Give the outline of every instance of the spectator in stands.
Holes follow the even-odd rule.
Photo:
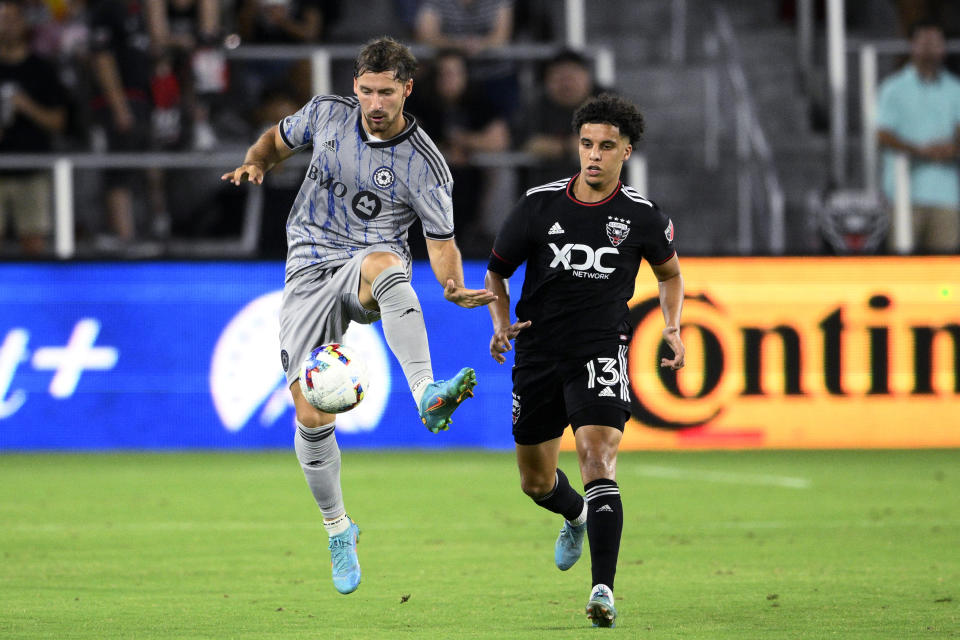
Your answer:
[[[282,45],[305,45],[320,42],[324,39],[330,24],[336,21],[340,14],[340,0],[238,0],[236,27],[243,43],[257,45],[277,44]],[[302,103],[312,96],[310,61],[306,59],[257,59],[243,61],[239,64],[233,65],[237,72],[234,77],[238,80],[238,98],[246,103],[248,110],[256,109],[265,93],[272,92],[274,87],[281,85],[293,88],[297,100]]]
[[[141,152],[151,148],[151,126],[154,102],[171,116],[179,102],[179,89],[168,74],[154,76],[149,49],[149,39],[141,6],[137,0],[95,0],[90,9],[91,60],[96,81],[91,106],[94,123],[103,134],[104,140],[94,140],[94,148],[118,152]],[[136,235],[135,192],[143,192],[140,180],[144,171],[118,169],[105,172],[105,204],[108,225],[113,235],[101,238],[104,249],[127,248]],[[170,226],[163,195],[162,180],[158,171],[147,171],[151,224],[162,233]],[[158,133],[163,136],[172,135],[172,122],[160,117]]]
[[[285,259],[287,254],[286,220],[290,210],[290,204],[295,198],[303,181],[303,166],[293,162],[286,162],[275,167],[264,176],[261,215],[258,237],[258,257],[262,259]],[[276,125],[289,114],[294,113],[302,106],[301,102],[292,95],[282,89],[272,89],[266,93],[254,116],[256,130],[261,131]]]
[[[489,186],[495,183],[494,168],[481,169],[471,166],[471,157],[478,152],[503,152],[510,148],[510,135],[507,117],[479,86],[470,81],[466,57],[460,51],[453,49],[442,49],[437,52],[425,84],[407,100],[407,109],[418,118],[420,124],[438,146],[451,168],[454,180],[454,214],[456,227],[465,231],[461,235],[461,249],[466,256],[476,250],[478,257],[488,254],[491,237],[484,239],[481,221],[483,206],[491,197]]]
[[[146,0],[146,15],[153,55],[165,76],[171,76],[165,80],[179,87],[181,97],[180,104],[171,105],[167,114],[170,131],[166,132],[165,146],[209,150],[217,141],[209,120],[209,108],[200,95],[222,93],[226,87],[226,60],[217,45],[220,29],[220,0]],[[154,121],[158,122],[163,118],[155,113]]]
[[[58,78],[55,67],[31,52],[22,0],[0,0],[0,154],[48,152],[53,149],[54,137],[64,130],[67,120],[68,97]],[[12,220],[23,251],[28,254],[41,254],[46,251],[51,227],[50,179],[47,170],[0,169],[0,240],[5,237],[7,218]]]
[[[87,4],[86,0],[72,0],[65,2],[55,2],[51,0],[45,3],[45,12],[40,20],[34,22],[32,30],[34,52],[51,59],[59,58],[61,63],[73,56],[81,55],[86,49],[89,37],[86,14]]]
[[[603,91],[595,83],[590,63],[582,54],[569,49],[562,49],[545,64],[542,88],[524,107],[517,122],[516,135],[525,137],[520,138],[523,151],[534,155],[542,164],[532,171],[527,184],[540,184],[574,174],[579,170],[578,139],[572,128],[572,117],[574,112],[587,98],[598,95]]]
[[[328,24],[339,16],[340,9],[338,0],[241,0],[238,7],[237,24],[240,36],[246,42],[262,44],[298,44],[311,43],[320,41]]]
[[[519,102],[519,87],[515,65],[511,60],[503,59],[476,60],[478,55],[492,52],[512,42],[514,26],[514,0],[423,0],[416,17],[415,36],[418,42],[440,48],[453,48],[462,52],[470,62],[470,74],[503,112],[512,115]]]
[[[878,143],[887,149],[884,160],[884,187],[887,197],[892,200],[894,196],[892,152],[904,152],[911,158],[910,184],[913,218],[914,246],[918,252],[955,253],[960,249],[960,179],[957,162],[960,151],[960,80],[942,68],[945,51],[943,31],[937,23],[921,21],[911,29],[911,60],[905,67],[885,80],[879,89],[878,120]]]
[[[70,100],[66,137],[66,145],[72,148],[86,147],[89,132],[87,95],[90,81],[88,54],[90,36],[87,9],[87,0],[71,0],[67,2],[58,2],[47,0],[46,7],[48,11],[39,22],[34,23],[32,30],[32,47],[35,53],[50,60],[58,70],[58,77],[68,92]]]
[[[960,37],[960,4],[954,0],[894,0],[898,16],[900,34],[909,38],[911,26],[921,21],[932,21],[937,23],[942,27],[945,37],[949,39]],[[945,60],[947,68],[956,73],[960,73],[960,55],[948,55]]]

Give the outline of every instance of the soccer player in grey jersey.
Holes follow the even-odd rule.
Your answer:
[[[260,185],[267,171],[300,150],[311,149],[312,157],[287,221],[288,252],[280,320],[281,358],[298,419],[294,447],[329,534],[334,586],[343,594],[357,589],[361,576],[355,548],[359,529],[346,513],[340,485],[340,453],[334,432],[334,417],[308,404],[298,385],[299,365],[316,345],[340,341],[351,320],[365,324],[381,319],[386,340],[403,369],[423,422],[432,433],[449,428],[451,412],[471,393],[476,381],[474,370],[466,367],[448,381],[434,381],[426,332],[419,301],[410,283],[410,256],[406,230],[419,218],[423,228],[430,264],[447,300],[467,309],[485,305],[496,298],[490,291],[465,289],[461,255],[454,240],[451,173],[441,154],[413,117],[401,110],[412,89],[416,61],[407,47],[388,37],[368,42],[355,61],[354,97],[318,96],[263,134],[249,149],[241,166],[221,177],[237,185],[246,180]]]

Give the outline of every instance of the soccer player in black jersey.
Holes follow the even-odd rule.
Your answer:
[[[659,282],[659,295],[666,326],[662,334],[675,357],[661,359],[661,366],[676,370],[684,366],[684,349],[679,332],[684,285],[674,245],[674,224],[651,202],[619,180],[621,169],[643,132],[643,118],[636,106],[621,98],[605,94],[587,101],[574,113],[573,128],[579,135],[580,174],[527,190],[499,231],[488,265],[486,288],[499,297],[488,305],[495,329],[489,346],[492,357],[502,364],[515,338],[516,354],[513,375],[513,429],[522,490],[541,506],[566,518],[555,546],[555,562],[560,570],[567,570],[580,558],[584,534],[588,534],[592,564],[592,587],[586,611],[595,626],[613,626],[616,617],[613,590],[623,519],[621,500],[615,474],[618,448],[630,409],[627,350],[632,330],[627,312],[641,261],[646,258]],[[573,429],[585,496],[580,495],[557,466],[562,432],[569,423]],[[517,322],[511,322],[508,279],[523,261],[527,266],[521,295],[516,307]]]

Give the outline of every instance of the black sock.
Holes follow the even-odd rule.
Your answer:
[[[623,510],[618,485],[613,479],[597,479],[585,485],[585,497],[588,507],[587,529],[591,554],[593,584],[604,584],[613,589],[623,523]]]
[[[573,521],[581,515],[583,508],[584,498],[572,488],[562,470],[556,469],[556,483],[552,491],[545,496],[535,500],[536,504],[550,511],[562,515],[567,521]]]

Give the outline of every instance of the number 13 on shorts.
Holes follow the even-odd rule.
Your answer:
[[[616,357],[599,356],[587,361],[584,366],[587,372],[587,390],[594,390],[599,389],[599,396],[605,397],[618,396],[623,400],[629,402],[629,380],[627,366],[627,345],[621,345],[617,348]],[[618,385],[620,389],[613,389]]]

